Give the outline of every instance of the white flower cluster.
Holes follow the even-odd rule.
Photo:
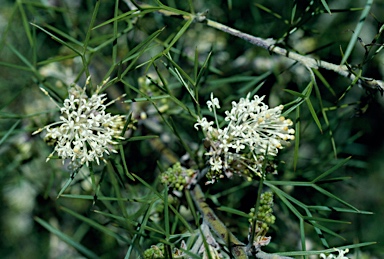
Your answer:
[[[120,134],[124,126],[125,116],[119,115],[113,116],[105,111],[106,107],[118,100],[116,99],[106,104],[103,103],[107,100],[106,94],[98,94],[107,81],[100,85],[92,96],[88,97],[86,93],[86,87],[82,88],[76,85],[70,87],[68,98],[64,100],[63,106],[59,107],[61,112],[60,121],[48,125],[34,132],[36,134],[44,130],[48,131],[44,139],[55,144],[54,151],[48,156],[47,161],[52,157],[55,152],[63,159],[63,164],[65,159],[70,159],[72,163],[79,165],[84,163],[88,165],[89,162],[96,161],[99,165],[99,159],[103,159],[103,155],[118,152],[112,147],[118,143],[113,139],[124,139]],[[89,85],[89,77],[85,86]],[[49,96],[43,88],[42,90],[45,94]]]
[[[206,136],[206,142],[209,146],[209,151],[205,154],[210,156],[209,162],[211,166],[209,176],[212,184],[216,177],[223,178],[224,176],[231,177],[234,172],[251,178],[255,175],[262,176],[265,169],[265,155],[272,156],[276,156],[279,150],[291,140],[294,140],[294,129],[290,128],[292,121],[281,116],[283,105],[272,108],[262,102],[264,97],[254,96],[253,100],[250,99],[249,93],[246,98],[241,98],[238,103],[232,101],[232,109],[225,112],[227,125],[226,127],[220,129],[216,114],[216,108],[219,109],[220,105],[218,99],[211,94],[211,99],[207,103],[209,110],[214,113],[215,121],[208,121],[205,117],[196,119],[195,129],[201,128]]]
[[[320,254],[320,258],[323,259],[348,259],[348,257],[344,255],[347,254],[349,251],[349,249],[342,250],[338,249],[334,249],[339,253],[337,256],[332,254],[329,254],[327,257],[324,253]]]

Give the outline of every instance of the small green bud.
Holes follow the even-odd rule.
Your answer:
[[[262,223],[261,228],[264,229],[268,229],[268,225],[266,223]]]

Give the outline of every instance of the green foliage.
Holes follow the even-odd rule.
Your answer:
[[[46,258],[75,257],[100,258],[216,258],[219,254],[225,258],[252,258],[252,254],[259,258],[271,256],[303,258],[336,251],[332,248],[350,249],[350,258],[377,258],[384,250],[374,243],[384,238],[378,227],[384,207],[381,186],[383,161],[380,154],[383,149],[382,122],[383,65],[382,61],[382,6],[374,1],[293,1],[283,4],[279,1],[146,1],[142,3],[130,1],[20,1],[3,1],[0,5],[0,86],[0,197],[3,202],[0,224],[2,258]],[[264,100],[271,108],[284,104],[283,116],[293,121],[295,140],[270,161],[262,162],[276,164],[277,174],[266,172],[259,178],[246,180],[236,175],[205,186],[209,158],[202,134],[194,128],[197,118],[211,116],[206,104],[212,91],[222,105],[217,115],[219,125],[232,105],[248,94],[266,96]],[[106,109],[111,114],[125,115],[126,121],[115,149],[119,152],[104,156],[106,161],[75,167],[57,157],[45,162],[53,147],[44,143],[44,135],[31,135],[34,131],[58,120],[61,107],[73,82],[83,87],[90,75],[89,94],[96,93],[96,84],[110,78],[101,90],[109,101],[117,100]],[[50,97],[41,92],[41,87]]]

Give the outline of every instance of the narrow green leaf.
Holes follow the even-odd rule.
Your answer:
[[[289,107],[289,108],[285,110],[282,114],[282,116],[286,116],[295,110],[302,105],[305,101],[305,99],[299,98],[296,99],[296,100],[290,103],[285,105],[285,107]]]
[[[118,51],[118,44],[113,44],[112,51],[112,59],[115,64],[117,64],[119,61],[117,57]],[[115,21],[113,23],[113,38],[110,38],[114,41],[117,41],[118,37],[118,23],[119,22]],[[119,0],[115,0],[114,17],[116,17],[118,16],[120,7],[119,4],[120,1]],[[111,68],[112,70],[112,67]]]
[[[326,218],[313,217],[309,216],[305,216],[302,218],[308,221],[317,221],[329,223],[346,224],[351,224],[351,222],[339,220],[337,220]]]
[[[262,5],[257,3],[255,3],[253,4],[262,10],[268,13],[278,19],[283,21],[287,24],[289,24],[289,21],[284,19],[283,18],[281,15]]]
[[[334,177],[328,178],[324,180],[321,180],[317,182],[318,185],[326,183],[331,183],[345,181],[349,180],[353,177],[347,176],[345,177]]]
[[[327,249],[323,250],[311,251],[304,251],[284,252],[279,252],[278,254],[282,256],[302,256],[319,255],[322,253],[333,253],[337,251],[337,249],[342,250],[349,249],[353,249],[366,246],[373,245],[377,244],[377,242],[364,242],[366,243],[362,243],[344,246]]]
[[[252,77],[252,79],[242,87],[240,88],[238,92],[243,94],[245,97],[249,92],[251,95],[251,96],[255,95],[260,89],[267,78],[268,77],[270,76],[272,72],[268,71],[258,76],[256,76]]]
[[[250,218],[249,214],[245,213],[242,211],[225,206],[221,206],[216,209],[218,210],[223,211],[233,214],[241,216],[241,217]]]
[[[295,172],[297,167],[299,155],[300,139],[301,124],[300,117],[300,107],[297,107],[296,111],[295,128],[295,142],[294,151],[293,164],[293,168]]]
[[[265,181],[264,183],[274,191],[279,197],[282,201],[291,211],[293,213],[300,219],[302,219],[303,216],[302,215],[288,200],[286,197],[286,193],[281,190],[272,184],[269,183]]]
[[[307,182],[291,181],[271,181],[265,180],[266,183],[275,185],[279,186],[294,186],[311,187],[313,184],[311,182]]]
[[[61,56],[52,57],[46,60],[39,61],[37,64],[39,66],[47,65],[48,64],[60,62],[68,60],[71,60],[79,55],[75,54],[77,53],[72,53],[72,54]]]
[[[313,180],[312,179],[312,183],[315,183],[320,180],[332,173],[338,169],[346,164],[351,158],[352,157],[349,157],[345,159],[344,160],[339,162],[339,163],[323,173],[317,177]]]
[[[164,203],[164,216],[165,232],[165,236],[166,240],[169,240],[170,232],[170,219],[168,203],[168,186],[165,186],[164,191],[163,189],[164,195],[163,199]]]
[[[299,223],[300,232],[301,248],[304,251],[306,251],[306,239],[305,230],[305,226],[303,218],[300,218],[299,221],[300,225]]]
[[[163,28],[156,31],[149,36],[139,44],[129,51],[126,56],[121,62],[121,64],[123,64],[131,60],[132,60],[130,64],[128,66],[119,76],[119,78],[123,78],[132,68],[135,64],[139,57],[150,48],[150,43],[152,43],[160,34],[164,29],[165,28]],[[152,59],[150,63],[151,65],[154,61],[152,60],[156,60],[161,55],[158,55]]]
[[[181,107],[189,113],[195,118],[196,116],[185,104],[169,92],[169,98],[173,101],[179,106]],[[122,83],[133,90],[137,93],[143,96],[145,96],[144,99],[145,97],[148,101],[152,102],[153,105],[155,105],[154,103],[151,99],[151,97],[146,94],[130,84],[124,80],[121,80]]]
[[[180,30],[179,30],[172,40],[168,45],[166,49],[162,52],[165,54],[167,54],[173,46],[186,31],[192,23],[195,20],[191,18],[190,19],[189,18]]]
[[[182,145],[184,149],[185,149],[192,159],[196,156],[195,155],[193,151],[180,134],[172,117],[170,117],[170,124],[172,127],[174,133],[179,141]]]
[[[19,124],[20,122],[20,120],[19,120],[15,122],[12,126],[4,135],[1,139],[0,142],[0,147],[5,141],[12,133]]]
[[[357,73],[354,73],[355,77],[355,78],[350,84],[347,88],[339,98],[338,101],[342,101],[340,100],[344,98],[344,97],[352,88],[358,81],[361,78],[362,72],[361,68]]]
[[[62,240],[89,258],[99,258],[97,255],[90,250],[74,240],[70,237],[59,230],[55,228],[45,221],[38,217],[34,217],[34,220],[37,222],[50,232],[55,235]]]
[[[60,209],[65,212],[71,215],[87,224],[105,234],[115,238],[117,241],[125,243],[129,243],[129,240],[125,239],[127,238],[122,236],[121,235],[114,232],[109,228],[108,228],[97,222],[76,212],[65,207],[61,207]]]
[[[16,49],[12,46],[13,45],[8,44],[7,45],[13,53],[15,53],[18,58],[28,67],[29,67],[30,71],[36,72],[35,71],[35,67],[31,64],[29,60]]]
[[[365,211],[360,211],[362,210],[357,211],[353,209],[344,208],[336,207],[323,206],[317,205],[318,206],[312,205],[314,206],[308,206],[308,208],[312,210],[323,211],[334,211],[338,212],[353,213],[364,214],[369,215],[373,214],[373,212]]]
[[[188,207],[191,211],[191,213],[193,217],[195,220],[195,224],[198,225],[199,225],[199,219],[200,219],[196,212],[195,206],[194,204],[190,193],[189,190],[185,190],[184,192],[188,206]]]
[[[186,78],[189,83],[193,85],[195,85],[195,81],[190,77],[188,73],[183,70],[180,65],[176,63],[172,58],[169,53],[165,55],[165,56],[170,63],[171,61],[172,67],[173,65],[173,70],[175,74],[178,78],[180,81],[184,81],[181,83],[186,84],[186,87],[189,87],[186,83],[184,79],[182,78]]]
[[[297,8],[297,2],[295,1],[291,11],[291,15],[290,24],[294,24],[295,23],[295,19]]]
[[[82,54],[85,54],[85,50],[89,47],[88,46],[90,39],[93,25],[94,25],[98,11],[101,1],[96,1],[92,15],[91,20],[89,23],[89,25],[83,44],[83,49],[84,53]],[[82,57],[84,57],[83,55]]]
[[[336,94],[334,90],[333,90],[331,86],[318,69],[314,69],[313,71],[315,74],[320,80],[324,85],[330,92],[333,96],[336,96]]]
[[[171,62],[174,67],[174,68],[169,70],[178,80],[184,87],[188,92],[191,97],[195,102],[196,103],[198,103],[196,96],[194,94],[193,88],[192,90],[190,86],[184,79],[184,77],[188,80],[191,85],[195,85],[195,83],[185,71],[177,64],[173,61],[169,54],[168,54],[166,55],[165,55],[170,62]]]
[[[119,144],[119,151],[122,163],[122,165],[124,169],[125,175],[129,177],[132,181],[135,181],[135,179],[131,174],[128,169],[128,168],[125,157],[125,152],[123,146],[124,145]]]
[[[344,240],[346,239],[342,236],[333,231],[326,227],[317,223],[314,221],[310,220],[309,222],[315,227],[323,231],[324,232],[339,238],[343,240]]]
[[[202,78],[206,73],[209,70],[210,66],[209,66],[211,59],[212,56],[212,52],[209,52],[206,58],[202,64],[201,63],[201,67],[197,74],[197,76],[195,78],[195,86],[197,87],[199,84]],[[196,55],[196,66],[198,63],[198,58]]]
[[[140,213],[140,217],[141,216],[143,215],[143,218],[138,227],[138,233],[133,236],[132,241],[131,243],[134,244],[140,248],[140,242],[141,244],[144,240],[144,230],[146,225],[147,225],[151,210],[154,203],[151,203],[146,210],[144,214],[142,213]],[[128,250],[126,254],[125,258],[131,258],[130,254],[131,254],[133,247],[133,245],[131,245]],[[142,254],[145,251],[141,251]]]
[[[323,246],[328,248],[329,246],[329,245],[322,231],[322,230],[317,227],[312,225],[314,227],[315,231],[320,239],[323,245]],[[313,216],[309,209],[308,208],[307,204],[304,209],[307,215],[307,217],[313,218]]]
[[[287,116],[289,114],[298,107],[304,103],[307,98],[309,98],[310,95],[312,91],[312,82],[310,82],[302,92],[301,94],[296,92],[290,92],[294,95],[300,94],[299,95],[301,96],[299,96],[293,101],[285,105],[286,107],[290,107],[288,109],[284,111],[283,116]]]
[[[62,188],[57,196],[57,199],[62,195],[67,188],[72,182],[79,171],[82,167],[83,166],[80,166],[78,167],[72,172],[70,177],[66,182]]]
[[[123,21],[130,18],[130,16],[134,13],[139,11],[136,10],[131,10],[129,11],[119,15],[116,15],[116,11],[114,17],[108,20],[93,27],[92,30],[94,30],[109,24],[118,22]]]
[[[141,141],[151,139],[155,139],[160,137],[156,135],[147,135],[145,136],[136,136],[130,137],[126,139],[128,142],[137,141]]]
[[[321,133],[322,133],[322,129],[321,124],[317,115],[316,111],[315,111],[311,101],[310,100],[310,95],[312,91],[314,83],[315,84],[316,83],[314,77],[312,77],[312,79],[310,83],[307,86],[301,94],[297,92],[287,89],[284,90],[291,94],[300,98],[303,98],[305,101],[312,116]],[[293,109],[292,107],[287,110],[292,111]],[[297,104],[293,107],[296,107],[300,104]],[[287,112],[287,111],[283,114],[285,115]],[[309,71],[312,73],[310,69]]]
[[[304,217],[308,217],[312,218],[312,214],[309,210],[307,205],[294,198],[288,194],[282,191],[280,192],[281,196],[279,197],[283,196],[288,200],[300,207],[304,210],[307,215],[308,216],[302,216],[301,214],[298,216],[300,220],[301,239],[303,250],[305,247],[305,234],[304,221]],[[321,229],[314,225],[312,221],[308,221],[314,228],[320,239],[322,243],[325,247],[329,247],[327,242],[323,234]]]
[[[23,6],[23,1],[16,1],[19,8],[24,29],[25,32],[27,36],[27,38],[31,47],[35,44],[34,43],[30,28],[29,27],[28,19]]]
[[[82,53],[77,49],[63,40],[58,37],[42,27],[36,24],[32,23],[30,24],[36,27],[47,34],[48,35],[53,39],[63,45],[67,47],[76,53],[80,56],[82,56]],[[78,41],[74,40],[76,43],[80,43]],[[67,36],[69,37],[67,38],[73,38],[71,37]]]
[[[8,12],[7,22],[4,26],[2,30],[2,32],[0,36],[0,53],[5,45],[5,44],[8,40],[8,39],[7,35],[10,29],[14,26],[13,21],[18,9],[18,5],[16,4],[14,4],[12,10],[8,10],[7,14]]]
[[[119,201],[132,202],[145,203],[149,203],[153,202],[153,199],[149,199],[148,197],[140,198],[129,198],[121,197],[121,198],[106,196],[100,195],[96,198],[99,200],[112,201]],[[59,197],[63,198],[76,199],[93,200],[95,196],[91,195],[71,194],[63,194]]]
[[[338,201],[348,207],[356,211],[357,212],[359,212],[359,210],[350,204],[343,200],[326,190],[314,184],[313,187],[315,189],[324,195],[325,195],[329,197]]]
[[[328,13],[331,14],[331,10],[330,10],[328,5],[326,1],[325,0],[321,0],[321,2]]]
[[[367,0],[367,1],[356,26],[352,36],[348,44],[347,48],[340,64],[341,65],[343,65],[347,60],[351,54],[354,47],[356,43],[362,29],[364,25],[365,20],[368,15],[372,5],[373,1],[374,0]]]
[[[120,171],[118,167],[116,166],[116,162],[112,160],[107,165],[107,169],[109,174],[109,178],[111,181],[112,187],[114,191],[114,193],[118,199],[117,203],[123,216],[127,218],[128,216],[125,204],[122,200],[122,191],[121,189],[122,187],[124,192],[124,181],[122,177],[123,173],[123,172],[119,172],[121,171],[122,168],[120,166]],[[120,180],[120,185],[119,183]]]
[[[265,78],[271,74],[271,72],[267,72],[259,76],[254,76],[240,75],[236,75],[229,77],[223,77],[216,79],[209,80],[209,82],[207,82],[211,85],[220,85],[234,83],[250,82],[256,79],[260,82],[265,79]],[[240,93],[247,93],[248,91],[249,90],[242,92]]]
[[[315,122],[321,133],[323,132],[322,129],[321,124],[315,110],[314,109],[314,108],[311,102],[308,97],[308,99],[306,99],[306,103],[311,114],[313,119],[314,119]]]
[[[316,82],[315,76],[313,72],[315,69],[311,69],[310,72],[314,82],[315,91],[318,102],[320,106],[321,112],[323,116],[325,122],[328,127],[329,135],[331,140],[332,148],[333,149],[335,158],[337,158],[337,151],[335,141],[333,136],[333,132],[330,124],[326,113],[324,110],[323,103],[320,91],[318,86]]]
[[[198,59],[199,57],[199,53],[197,48],[195,48],[194,62],[193,71],[193,78],[196,80],[194,81],[197,82],[198,71],[199,63]],[[197,83],[195,85],[196,87]]]
[[[134,98],[124,101],[126,103],[141,102],[153,100],[158,100],[170,98],[170,95],[166,94],[167,95],[152,96],[144,97]]]
[[[124,225],[129,224],[136,227],[140,227],[147,231],[160,234],[160,235],[164,235],[164,232],[160,231],[160,230],[146,225],[142,225],[138,222],[132,220],[128,218],[121,217],[114,214],[108,213],[102,211],[94,210],[93,212],[97,213],[106,217],[117,220],[120,223]],[[156,225],[155,225],[156,227],[158,226]]]
[[[65,39],[70,42],[76,46],[82,47],[81,46],[84,44],[80,41],[79,41],[71,36],[55,27],[48,24],[44,24],[44,28],[45,27],[49,30],[50,30],[55,33],[59,36]],[[35,25],[35,26],[40,29],[43,28],[36,25]],[[47,30],[43,30],[44,32]],[[50,35],[51,37],[53,36],[51,35]],[[32,25],[34,25],[33,23]]]
[[[179,219],[188,230],[189,232],[193,232],[189,224],[181,214],[170,204],[169,203],[169,207],[173,212]],[[151,186],[145,181],[141,178],[135,174],[132,173],[133,176],[137,179],[144,185],[148,188],[160,198],[163,199],[163,196],[159,193]]]
[[[286,92],[289,93],[294,96],[299,97],[303,99],[306,99],[307,97],[307,96],[301,93],[288,89],[282,89]]]
[[[2,66],[12,68],[19,70],[28,71],[32,71],[31,68],[22,66],[9,63],[5,62],[1,62],[0,60],[0,66]]]

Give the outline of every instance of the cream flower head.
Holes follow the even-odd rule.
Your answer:
[[[80,165],[95,161],[99,164],[100,159],[104,160],[103,154],[117,153],[113,146],[117,144],[116,139],[124,139],[120,135],[124,126],[125,116],[117,115],[113,116],[105,111],[106,107],[118,100],[116,99],[106,104],[103,103],[107,100],[106,94],[100,94],[101,88],[107,83],[108,79],[98,86],[94,94],[90,98],[86,93],[86,87],[89,83],[89,77],[84,88],[74,85],[68,90],[69,94],[68,98],[64,100],[62,107],[59,106],[61,115],[59,121],[48,125],[32,133],[37,134],[44,130],[48,131],[44,139],[54,143],[54,151],[48,156],[47,161],[52,157],[55,151],[59,157],[63,159],[63,164],[65,159],[70,159],[73,164]],[[48,92],[43,89],[41,89],[45,94],[49,96]]]
[[[213,183],[217,177],[222,178],[225,176],[230,177],[235,173],[252,178],[255,174],[259,176],[264,175],[263,170],[265,166],[265,155],[272,156],[276,156],[279,150],[293,140],[295,131],[290,127],[293,125],[292,121],[281,116],[283,105],[272,108],[263,103],[264,96],[260,97],[256,95],[251,100],[249,93],[246,98],[242,98],[237,102],[232,102],[232,109],[225,112],[225,120],[227,124],[224,128],[220,128],[216,114],[216,108],[220,109],[219,100],[211,95],[211,99],[207,103],[209,110],[214,113],[215,121],[208,121],[205,117],[197,118],[196,129],[202,129],[209,145],[209,149],[206,155],[210,156],[209,161],[211,167],[208,176],[212,179],[207,183]]]

